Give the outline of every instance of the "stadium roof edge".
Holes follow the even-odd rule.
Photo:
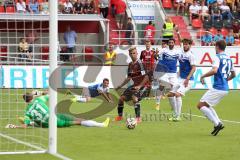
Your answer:
[[[29,14],[0,14],[0,20],[20,20],[43,21],[49,21],[50,17],[49,15],[45,15]],[[107,19],[105,19],[101,17],[102,16],[96,14],[92,14],[86,15],[87,14],[82,15],[70,14],[59,14],[58,17],[59,20],[62,21],[110,21]]]

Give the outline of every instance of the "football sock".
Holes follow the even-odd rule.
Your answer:
[[[118,111],[118,116],[123,116],[123,105],[122,104],[118,104],[118,109],[117,107]]]
[[[77,101],[80,102],[87,102],[87,98],[82,96],[76,96]]]
[[[159,106],[160,103],[163,92],[164,91],[157,90],[156,93],[156,104],[158,104]]]
[[[176,97],[176,109],[177,107],[176,112],[177,110],[176,115],[177,117],[181,116],[182,100],[182,97],[180,96],[181,97]]]
[[[214,126],[217,126],[219,122],[215,117],[212,112],[208,107],[204,106],[200,108],[200,110],[208,119],[214,123]]]
[[[218,122],[222,122],[221,121],[218,116],[214,108],[213,107],[209,107],[209,108],[214,116],[218,121]]]
[[[140,117],[140,103],[136,103],[134,106],[136,117]]]
[[[176,97],[175,96],[173,97],[167,97],[169,98],[169,102],[172,108],[174,116],[176,116],[177,111],[176,102]]]
[[[81,125],[83,126],[90,127],[104,127],[104,125],[105,124],[101,123],[91,120],[83,120],[85,121],[81,121]]]

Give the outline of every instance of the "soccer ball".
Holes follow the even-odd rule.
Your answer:
[[[127,118],[126,123],[126,127],[129,129],[134,129],[137,124],[136,119],[134,118]]]

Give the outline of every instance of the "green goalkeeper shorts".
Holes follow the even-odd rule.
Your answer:
[[[73,122],[75,118],[74,116],[66,114],[57,114],[57,127],[68,127],[73,125]]]

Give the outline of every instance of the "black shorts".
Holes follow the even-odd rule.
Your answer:
[[[129,87],[125,90],[121,96],[125,96],[125,101],[129,101],[132,100],[132,96],[134,96],[138,98],[138,101],[141,101],[142,97],[143,98],[145,90],[144,87],[140,88],[137,92],[133,87],[135,86],[131,86]]]

